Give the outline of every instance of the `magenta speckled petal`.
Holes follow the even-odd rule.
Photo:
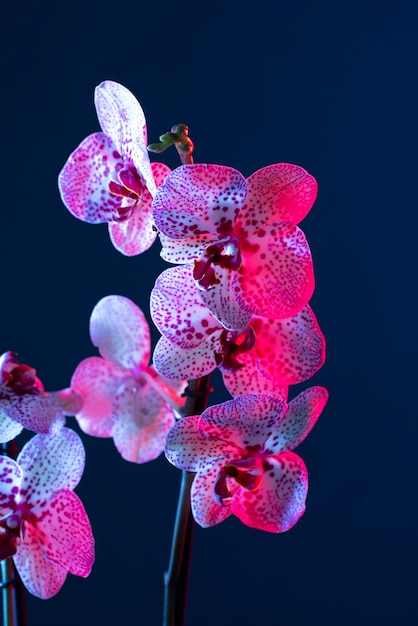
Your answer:
[[[186,265],[167,269],[158,277],[151,293],[150,309],[153,322],[161,333],[171,341],[183,348],[194,348],[206,342],[208,338],[221,328],[219,323],[210,313],[200,297],[200,291],[197,287],[192,275],[193,267]]]
[[[255,348],[258,366],[264,376],[278,385],[283,384],[296,384],[307,380],[314,375],[323,364],[325,359],[325,339],[310,305],[306,305],[302,311],[293,317],[283,320],[270,320],[266,318],[254,317],[251,323],[256,335],[256,344]]]
[[[0,510],[11,508],[13,509],[15,505],[18,492],[21,484],[23,472],[19,465],[12,459],[5,456],[0,456]]]
[[[35,506],[41,506],[43,502],[49,499],[53,492],[62,489],[75,489],[83,473],[85,460],[85,452],[83,444],[77,433],[70,429],[63,427],[56,435],[46,435],[38,434],[27,442],[16,459],[23,472],[21,490],[25,495],[25,501]]]
[[[26,429],[39,433],[53,433],[59,430],[65,424],[65,419],[63,411],[55,404],[53,399],[49,396],[40,394],[38,395],[29,395],[15,396],[7,412],[10,417],[18,422]]]
[[[121,198],[110,193],[109,184],[112,180],[116,170],[123,167],[123,159],[118,153],[112,139],[103,133],[94,133],[86,138],[70,156],[59,175],[58,183],[62,201],[71,213],[80,220],[95,224],[111,221],[121,204]]]
[[[92,342],[99,350],[101,355],[115,364],[128,369],[133,369],[147,366],[150,358],[150,336],[148,324],[140,308],[129,299],[122,296],[113,295],[105,297],[98,302],[94,308],[90,320],[90,334]]]
[[[199,420],[199,416],[192,416],[179,419],[168,434],[166,440],[165,453],[168,460],[179,469],[196,472],[197,471],[206,472],[212,468],[216,468],[239,456],[239,449],[233,444],[229,444],[214,438],[210,438],[202,434],[198,426]]]
[[[212,234],[197,235],[181,239],[174,239],[170,237],[166,237],[161,231],[159,237],[162,247],[160,254],[163,259],[170,263],[177,264],[188,263],[200,257],[204,254],[206,246],[214,241],[214,238]]]
[[[237,276],[236,272],[232,272],[228,269],[216,267],[216,273],[220,282],[212,288],[207,291],[201,290],[200,297],[203,302],[217,320],[227,329],[233,331],[241,332],[245,331],[252,316],[249,305],[243,304],[242,299],[239,302],[235,297],[235,293],[240,294],[240,287],[237,283]]]
[[[226,388],[233,397],[245,394],[261,393],[262,394],[273,395],[286,402],[288,393],[288,386],[281,380],[279,385],[277,379],[269,379],[264,376],[259,368],[257,355],[254,348],[253,350],[238,356],[237,360],[244,366],[232,373],[222,371],[223,380]]]
[[[275,431],[285,412],[286,406],[284,402],[278,398],[262,394],[249,394],[240,396],[233,400],[209,407],[203,412],[199,424],[199,429],[208,436],[233,444],[243,450],[248,446],[257,446],[262,447],[267,438]]]
[[[307,436],[315,424],[328,400],[328,392],[325,388],[317,386],[306,389],[289,403],[287,412],[280,424],[279,428],[266,440],[265,445],[266,454],[275,455],[293,449],[301,443]]]
[[[10,408],[10,402],[6,400],[0,400],[0,443],[4,443],[10,441],[22,432],[23,426],[18,422],[10,417],[9,417],[8,413]]]
[[[254,491],[247,490],[242,488],[234,494],[231,504],[231,512],[237,516],[245,525],[265,531],[276,533],[288,531],[304,513],[308,484],[308,479],[306,467],[302,459],[291,451],[274,458],[269,458],[267,462],[271,465],[264,473],[260,487]]]
[[[247,192],[247,184],[245,178],[236,170],[227,166],[200,164],[179,166],[168,175],[164,183],[158,190],[154,200],[154,218],[157,226],[167,237],[180,238],[210,233],[219,235],[231,231]]]
[[[84,577],[89,575],[94,559],[94,541],[89,520],[83,505],[79,498],[74,492],[67,489],[62,489],[55,493],[52,498],[44,509],[32,509],[37,521],[37,531],[41,541],[45,555],[49,562],[62,567],[72,574]]]
[[[162,453],[167,433],[176,421],[172,410],[153,386],[149,384],[148,379],[141,376],[139,381],[130,380],[120,388],[114,400],[113,407],[114,428],[112,434],[116,447],[124,459],[136,463],[144,463],[155,459]]]
[[[129,375],[126,370],[115,365],[99,357],[91,357],[82,361],[77,367],[72,377],[71,386],[82,395],[83,403],[80,412],[75,416],[81,429],[87,434],[98,437],[111,437],[113,425],[112,415],[112,402],[120,386],[125,382]]]
[[[317,196],[317,183],[314,177],[301,167],[296,165],[284,163],[278,163],[263,168],[257,171],[247,179],[248,189],[245,205],[240,213],[239,220],[242,225],[252,231],[269,222],[278,221],[287,221],[293,224],[298,224],[310,210]]]
[[[18,551],[14,556],[14,562],[25,587],[31,594],[42,599],[47,599],[57,594],[64,583],[67,576],[67,571],[60,566],[54,565],[46,560],[43,549],[39,541],[37,531],[27,522],[24,523],[24,539],[19,545]]]
[[[153,361],[156,371],[162,376],[170,380],[179,381],[184,379],[189,380],[203,376],[212,372],[217,366],[214,354],[214,350],[219,350],[220,345],[219,338],[219,333],[211,337],[210,341],[196,347],[188,349],[182,348],[163,336],[156,344],[153,355]]]
[[[231,507],[219,505],[215,500],[214,495],[214,486],[218,473],[218,468],[214,467],[203,473],[198,473],[194,478],[191,489],[191,507],[193,516],[196,522],[201,526],[205,528],[213,526],[223,521],[232,514]]]
[[[127,88],[116,82],[107,80],[98,85],[95,90],[95,105],[99,121],[103,131],[113,139],[119,153],[136,168],[143,178],[152,196],[155,195],[156,188],[146,147],[147,143],[147,134],[145,117],[142,109],[135,97]]]
[[[249,246],[243,249],[243,261],[238,280],[241,290],[241,294],[237,294],[237,298],[242,302],[243,306],[250,307],[253,314],[276,319],[285,319],[296,315],[308,302],[312,295],[314,288],[314,279],[312,259],[308,243],[303,232],[296,226],[286,222],[279,222],[268,225],[252,234],[248,241]]]

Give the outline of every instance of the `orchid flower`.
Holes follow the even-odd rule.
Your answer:
[[[201,292],[193,280],[191,264],[167,269],[158,277],[151,294],[151,315],[156,326],[163,336],[156,345],[153,356],[155,368],[164,377],[172,380],[187,379],[205,375],[220,367],[226,387],[233,396],[248,393],[261,393],[277,395],[286,401],[288,385],[306,381],[321,367],[325,359],[325,340],[312,309],[307,304],[297,315],[285,320],[273,320],[253,315],[243,333],[228,331],[209,311],[200,297]]]
[[[83,472],[85,456],[84,447],[77,433],[64,427],[52,435],[37,434],[25,445],[15,461],[5,456],[0,456],[0,560],[13,556],[16,567],[23,582],[30,593],[44,599],[49,598],[59,591],[69,573],[84,577],[89,575],[94,559],[94,541],[89,521],[83,505],[73,490],[77,485]]]
[[[191,505],[193,515],[197,523],[204,527],[214,526],[233,514],[248,526],[270,532],[283,532],[291,528],[304,513],[308,484],[307,469],[302,459],[291,451],[303,441],[313,427],[327,401],[328,393],[323,387],[311,387],[300,394],[287,405],[279,398],[263,394],[242,395],[230,401],[209,407],[201,415],[182,418],[173,427],[167,437],[165,452],[167,459],[179,469],[196,472],[191,489]]]
[[[113,81],[104,81],[95,89],[95,106],[102,131],[89,135],[69,157],[59,176],[58,182],[62,200],[71,213],[81,220],[91,223],[109,223],[109,233],[113,244],[119,251],[128,256],[136,255],[148,249],[157,237],[153,222],[151,204],[157,188],[164,180],[170,169],[162,163],[150,164],[147,148],[147,134],[145,116],[139,103],[128,89]]]
[[[25,428],[38,433],[50,433],[55,432],[61,428],[65,422],[64,412],[60,400],[53,395],[45,392],[42,382],[36,375],[36,370],[27,365],[19,363],[17,356],[13,351],[7,351],[0,356],[0,442],[6,442],[15,438]],[[71,402],[72,407],[80,405],[76,402]]]
[[[83,405],[76,418],[82,430],[88,434],[99,437],[113,437],[116,447],[124,459],[141,464],[154,459],[163,451],[166,434],[174,423],[175,417],[173,410],[179,409],[184,402],[179,394],[184,384],[173,384],[163,378],[149,365],[150,353],[150,331],[143,312],[130,299],[115,295],[102,298],[94,308],[90,320],[90,334],[93,344],[98,347],[101,357],[91,357],[84,360],[78,365],[72,377],[71,388],[79,392],[83,399]]]
[[[302,168],[291,164],[280,163],[258,170],[247,181],[242,174],[233,168],[219,165],[194,164],[181,166],[170,173],[158,189],[153,203],[155,224],[161,232],[162,256],[166,261],[177,264],[193,263],[193,276],[202,293],[201,298],[212,313],[228,330],[241,331],[243,327],[237,327],[235,302],[248,315],[258,315],[272,319],[286,319],[295,315],[307,304],[313,292],[314,280],[311,253],[304,234],[296,225],[309,211],[316,197],[317,187],[315,179]]]

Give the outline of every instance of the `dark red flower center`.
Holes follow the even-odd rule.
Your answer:
[[[8,558],[16,554],[21,534],[22,516],[21,512],[17,511],[0,520],[0,560]]]
[[[200,288],[204,290],[208,290],[220,282],[217,276],[215,268],[217,266],[233,270],[238,270],[241,266],[242,259],[238,243],[238,239],[234,236],[227,236],[219,240],[206,246],[203,256],[195,260],[194,264],[193,277],[198,283]]]
[[[20,364],[15,353],[10,351],[0,356],[0,382],[3,387],[5,392],[11,392],[19,395],[30,394],[38,394],[42,392],[42,386],[39,380],[36,376],[36,370],[25,364]]]
[[[109,184],[109,190],[112,194],[121,198],[127,198],[133,201],[128,204],[128,206],[120,206],[116,208],[113,220],[118,222],[127,220],[132,214],[138,205],[140,204],[145,187],[145,185],[141,177],[137,171],[132,165],[121,169],[117,172],[119,182],[111,181]]]
[[[221,505],[225,506],[229,505],[233,496],[234,490],[231,483],[235,483],[246,490],[255,491],[261,484],[263,476],[264,470],[261,458],[249,456],[247,457],[235,460],[222,467],[217,476],[214,487],[215,500]]]
[[[215,352],[215,359],[218,367],[225,372],[232,373],[243,367],[243,364],[238,361],[237,357],[242,354],[249,351],[255,346],[256,340],[256,336],[253,328],[249,327],[247,330],[241,333],[234,331],[223,330],[220,337],[221,349],[219,352]]]

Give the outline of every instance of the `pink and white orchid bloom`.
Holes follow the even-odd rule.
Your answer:
[[[158,277],[151,294],[151,315],[156,326],[163,336],[156,345],[153,356],[155,368],[163,377],[174,380],[189,379],[208,374],[219,366],[226,386],[232,396],[248,393],[261,393],[277,395],[286,401],[288,386],[308,380],[323,365],[325,358],[325,340],[312,309],[307,304],[297,315],[285,320],[272,320],[258,316],[249,319],[244,331],[240,333],[229,331],[220,324],[203,303],[193,277],[191,264],[167,269]]]
[[[244,312],[274,319],[286,319],[295,315],[307,304],[314,290],[314,279],[311,254],[304,234],[296,225],[309,211],[316,197],[317,187],[315,179],[299,166],[280,163],[258,170],[247,181],[240,172],[227,166],[199,164],[185,165],[172,171],[159,188],[153,202],[155,223],[161,232],[162,258],[173,263],[193,263],[193,276],[202,291],[201,297],[214,316],[229,330],[242,331],[236,325],[235,306],[230,304],[234,300]]]
[[[323,387],[313,387],[304,391],[287,405],[279,398],[263,394],[253,394],[243,395],[225,403],[209,407],[199,416],[186,417],[179,420],[168,434],[165,452],[168,460],[179,469],[196,472],[191,489],[191,505],[194,518],[203,527],[214,526],[233,514],[248,526],[270,532],[283,532],[289,530],[304,513],[308,484],[307,469],[302,459],[291,451],[303,441],[313,427],[327,402],[328,392]]]
[[[88,136],[69,157],[60,174],[58,181],[61,197],[65,205],[74,216],[89,223],[109,223],[109,233],[113,244],[119,251],[128,256],[136,255],[148,249],[156,238],[151,205],[157,188],[164,180],[170,169],[162,163],[150,163],[147,148],[147,134],[145,116],[139,103],[129,90],[116,82],[107,80],[101,83],[95,90],[95,106],[102,131]]]
[[[11,350],[0,355],[0,442],[6,442],[15,438],[25,428],[38,433],[52,433],[60,429],[65,423],[64,411],[59,398],[45,392],[42,382],[36,375],[36,370],[27,365],[19,363],[16,354]],[[71,406],[75,406],[74,401]]]
[[[175,421],[174,410],[180,408],[184,401],[179,394],[184,385],[171,383],[158,375],[150,364],[150,331],[143,312],[129,298],[113,295],[101,299],[95,307],[90,318],[90,335],[93,343],[99,350],[101,357],[90,357],[80,362],[73,375],[70,387],[82,394],[83,405],[76,417],[81,429],[88,434],[99,437],[113,437],[116,446],[123,458],[131,462],[142,463],[155,459],[162,453],[167,433]]]
[[[84,447],[77,433],[64,427],[52,435],[37,434],[24,447],[15,461],[5,456],[0,456],[0,560],[13,557],[16,567],[25,586],[31,594],[44,599],[52,597],[60,590],[68,573],[84,577],[89,575],[94,559],[94,541],[88,517],[80,500],[73,490],[77,485],[83,473],[85,457]]]

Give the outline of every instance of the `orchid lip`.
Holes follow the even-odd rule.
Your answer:
[[[206,246],[203,257],[195,260],[194,264],[193,277],[197,281],[199,288],[206,291],[210,289],[220,282],[215,269],[216,266],[236,271],[241,267],[242,260],[237,238],[233,236],[227,236]]]

